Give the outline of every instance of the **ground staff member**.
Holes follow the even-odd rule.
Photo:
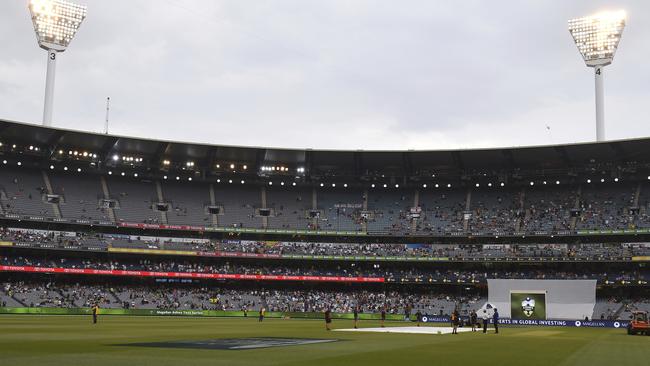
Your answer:
[[[93,324],[96,324],[98,319],[98,316],[99,308],[97,304],[94,304],[92,308]]]
[[[477,315],[475,311],[473,309],[470,316],[470,320],[472,328],[472,332],[476,332],[477,324]]]
[[[496,335],[497,334],[500,332],[498,331],[499,315],[497,310],[496,308],[494,309],[493,320],[495,331]]]
[[[325,312],[325,316],[326,330],[329,331],[331,330],[330,325],[332,321],[330,308],[327,308]]]

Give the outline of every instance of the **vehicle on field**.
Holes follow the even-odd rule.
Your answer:
[[[632,314],[631,320],[627,328],[628,335],[644,334],[650,336],[650,323],[648,317],[648,313],[645,311],[633,311]]]

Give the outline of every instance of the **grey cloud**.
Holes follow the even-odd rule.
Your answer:
[[[90,14],[72,44],[58,62],[54,120],[56,126],[97,131],[103,128],[105,96],[112,96],[111,131],[121,134],[225,144],[357,149],[417,149],[557,143],[593,140],[593,76],[582,62],[566,29],[566,19],[607,8],[606,1],[388,1],[297,1],[86,0]],[[645,105],[650,98],[650,72],[643,62],[650,56],[650,4],[646,1],[620,1],[616,6],[627,10],[631,17],[614,64],[606,69],[606,108],[609,139],[650,135],[650,125],[645,122]],[[7,1],[0,3],[0,38],[7,47],[0,58],[0,117],[37,123],[41,120],[46,54],[37,48],[25,1]]]

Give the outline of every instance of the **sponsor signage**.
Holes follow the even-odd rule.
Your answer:
[[[358,261],[449,261],[449,258],[443,257],[399,257],[353,256],[337,256],[315,255],[288,254],[284,255],[278,254],[251,253],[218,251],[214,252],[201,252],[173,250],[146,249],[136,248],[116,248],[110,247],[107,251],[112,252],[142,254],[173,255],[192,256],[220,257],[233,258],[254,258],[277,259],[296,259],[319,260],[335,260]]]
[[[271,233],[294,234],[317,235],[337,235],[360,236],[364,236],[368,233],[359,231],[311,231],[307,230],[267,229],[238,228],[208,227],[199,226],[179,225],[153,224],[135,223],[119,223],[118,226],[123,227],[145,229],[153,229],[195,231],[233,232],[252,233]]]
[[[588,321],[582,320],[555,320],[533,319],[521,319],[499,318],[499,324],[506,325],[540,326],[569,327],[602,328],[626,328],[630,321],[620,320],[615,321],[611,320],[592,320]],[[449,317],[443,316],[438,316],[424,315],[421,319],[422,322],[440,323],[450,323],[451,321]],[[478,319],[479,324],[482,324],[482,320]],[[493,323],[492,318],[489,323]]]
[[[50,267],[14,266],[0,266],[0,271],[11,272],[46,273],[72,274],[87,275],[101,275],[120,276],[143,277],[182,278],[204,279],[231,280],[256,280],[279,281],[298,281],[321,282],[352,282],[375,283],[383,283],[386,279],[379,277],[350,277],[328,276],[304,276],[282,275],[265,275],[231,274],[206,273],[194,272],[164,272],[142,271],[118,270],[82,269]]]
[[[125,253],[145,254],[166,255],[176,255],[191,256],[195,256],[199,253],[192,251],[168,250],[152,249],[128,248],[119,248],[109,247],[107,250],[108,252]]]

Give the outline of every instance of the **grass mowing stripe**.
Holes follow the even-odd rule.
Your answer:
[[[127,365],[275,365],[279,366],[328,365],[382,366],[432,363],[447,365],[522,365],[532,366],[575,365],[633,365],[646,364],[650,358],[650,336],[627,336],[624,329],[563,328],[551,327],[504,327],[500,334],[464,333],[456,335],[326,332],[322,321],[311,321],[268,319],[259,324],[255,318],[191,318],[104,316],[97,325],[92,325],[90,316],[59,316],[3,315],[0,319],[0,364],[33,366],[61,365],[82,366]],[[237,351],[223,350],[197,350],[120,346],[120,344],[251,337],[272,337],[334,339],[344,340],[339,342]],[[350,328],[353,323],[349,320],[334,320],[333,328]],[[361,327],[379,327],[378,321],[362,321]],[[395,322],[389,326],[413,325],[407,323]]]

